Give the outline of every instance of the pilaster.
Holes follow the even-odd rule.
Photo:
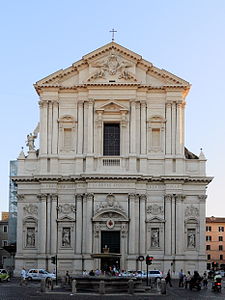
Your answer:
[[[145,223],[146,218],[145,214],[146,210],[146,202],[147,198],[145,194],[141,194],[143,195],[140,195],[140,234],[139,232],[140,240],[140,253],[141,255],[145,255],[146,251],[146,221]]]
[[[165,231],[165,255],[170,255],[172,254],[171,250],[172,236],[172,222],[171,224],[172,218],[171,212],[172,202],[172,195],[168,194],[169,195],[165,195]]]

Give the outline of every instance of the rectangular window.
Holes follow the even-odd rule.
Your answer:
[[[64,128],[64,149],[67,150],[71,150],[72,143],[71,142],[71,137],[72,139],[71,135],[72,131],[71,128]]]
[[[211,236],[206,236],[206,241],[211,241]]]
[[[8,246],[8,241],[6,240],[2,240],[2,244],[3,248],[4,246]]]
[[[223,251],[223,245],[219,245],[219,251]]]
[[[219,241],[223,241],[223,236],[219,236]]]
[[[207,260],[210,260],[211,259],[211,255],[209,253],[207,256]]]
[[[223,226],[219,226],[218,229],[219,232],[224,232],[224,227]]]
[[[211,231],[211,226],[206,226],[206,231]]]
[[[8,231],[8,226],[6,225],[4,226],[3,227],[3,232],[7,233]]]
[[[220,255],[220,260],[223,260],[223,255]]]
[[[119,156],[120,154],[120,124],[118,123],[105,123],[104,126],[104,135],[103,154],[105,156]]]
[[[206,245],[206,250],[211,250],[211,246],[210,245]]]

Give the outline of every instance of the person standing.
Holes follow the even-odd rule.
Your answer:
[[[190,283],[190,281],[192,277],[190,272],[189,270],[185,278],[185,289],[187,289]]]
[[[26,285],[27,284],[26,279],[26,271],[24,267],[23,268],[20,275],[21,275],[20,285],[23,286],[21,285]]]
[[[165,277],[166,285],[168,282],[171,288],[172,286],[171,279],[170,268],[167,273],[166,278]]]
[[[182,268],[179,273],[179,287],[184,287],[184,274]]]

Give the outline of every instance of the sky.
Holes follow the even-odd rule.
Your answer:
[[[33,88],[33,84],[44,77],[60,69],[65,68],[80,59],[86,54],[110,42],[111,38],[110,29],[116,28],[115,42],[139,54],[145,59],[151,62],[157,67],[165,69],[191,83],[192,87],[186,99],[185,134],[186,140],[185,144],[188,149],[198,155],[201,147],[207,159],[207,175],[215,177],[207,190],[207,216],[225,216],[225,202],[223,190],[225,183],[225,95],[224,91],[225,49],[225,0],[125,0],[121,1],[89,0],[78,1],[72,0],[44,0],[34,1],[26,0],[12,1],[1,1],[0,18],[0,99],[1,103],[0,134],[0,211],[8,211],[9,169],[9,161],[17,159],[22,147],[27,151],[25,143],[27,134],[34,131],[39,119],[38,96]]]

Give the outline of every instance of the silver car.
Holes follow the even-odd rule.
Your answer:
[[[47,278],[52,279],[56,279],[56,275],[54,273],[50,273],[43,269],[30,269],[26,274],[27,281],[28,280],[39,280]]]

